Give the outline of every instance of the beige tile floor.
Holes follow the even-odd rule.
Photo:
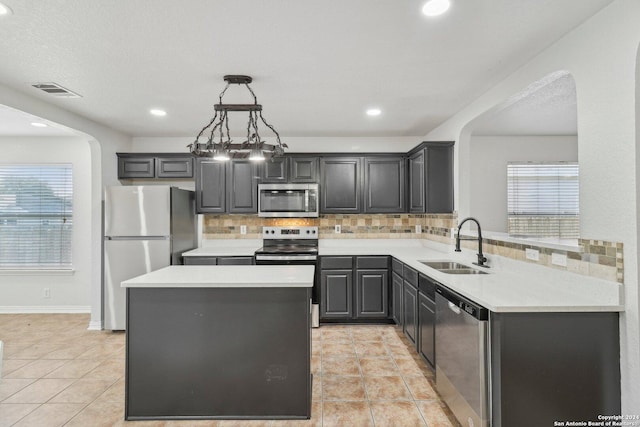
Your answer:
[[[313,330],[312,370],[314,375],[312,419],[302,421],[228,421],[124,422],[124,334],[104,331],[87,331],[88,315],[68,314],[0,315],[0,340],[5,342],[2,378],[0,385],[0,426],[33,426],[37,427],[70,426],[76,427],[132,425],[141,427],[152,426],[257,426],[395,426],[399,427],[420,426],[458,426],[435,392],[433,372],[418,357],[400,331],[395,326],[353,325],[324,326]]]

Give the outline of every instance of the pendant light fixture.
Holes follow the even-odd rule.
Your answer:
[[[262,161],[266,159],[283,155],[286,144],[281,143],[279,135],[273,126],[266,122],[262,114],[262,105],[258,103],[255,94],[249,85],[252,81],[252,77],[243,75],[225,75],[224,79],[227,83],[224,89],[219,96],[219,103],[214,105],[214,116],[209,122],[199,133],[193,143],[188,146],[192,154],[197,156],[208,157],[221,161],[233,158],[247,158],[253,161]],[[243,112],[248,114],[248,120],[246,128],[246,141],[239,143],[234,143],[230,135],[228,113]],[[223,104],[223,97],[231,84],[244,85],[249,91],[254,99],[254,104]],[[275,136],[275,144],[268,144],[262,140],[259,130],[259,121],[267,127]],[[200,142],[200,138],[208,131],[207,141]]]

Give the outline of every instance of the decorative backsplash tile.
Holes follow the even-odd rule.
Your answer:
[[[453,245],[451,230],[457,228],[457,214],[342,214],[322,215],[318,218],[261,218],[255,215],[205,215],[203,223],[203,239],[261,239],[263,226],[318,226],[320,239],[411,239],[422,238]],[[531,244],[514,243],[491,239],[483,239],[483,248],[486,253],[541,265],[620,283],[624,283],[624,260],[622,243],[608,242],[600,240],[579,239],[580,251],[564,251]],[[552,264],[551,259],[553,252],[567,255],[567,267]],[[539,250],[539,261],[526,260],[525,252],[527,248]],[[471,241],[464,241],[461,246],[475,250],[478,243]],[[240,225],[247,226],[247,234],[240,235]],[[335,225],[340,225],[341,233],[335,233]],[[416,234],[416,225],[420,225],[421,232]]]

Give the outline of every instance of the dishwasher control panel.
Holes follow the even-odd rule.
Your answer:
[[[468,300],[464,297],[444,287],[438,286],[436,292],[449,301],[450,304],[456,306],[467,314],[479,320],[488,320],[488,311],[487,309]]]

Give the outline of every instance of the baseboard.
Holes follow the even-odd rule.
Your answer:
[[[103,330],[102,321],[90,321],[89,325],[87,329],[88,330]]]
[[[68,313],[66,314],[80,313],[84,314],[91,313],[91,306],[0,306],[0,314],[36,314],[59,313]]]

